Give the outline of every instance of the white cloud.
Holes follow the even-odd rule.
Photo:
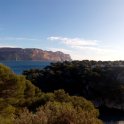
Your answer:
[[[98,41],[96,40],[86,40],[78,38],[73,38],[59,37],[52,36],[47,38],[52,41],[59,41],[64,44],[74,48],[75,47],[79,47],[92,46],[97,46],[98,45]]]
[[[73,51],[62,48],[47,48],[47,50],[50,50],[56,52],[56,51],[60,51],[64,53],[72,53]]]
[[[20,37],[22,36],[18,37],[10,36],[11,37],[7,36],[0,36],[0,43],[1,47],[13,47],[28,48],[40,48],[40,46],[42,50],[42,44],[43,43],[43,45],[46,43],[41,42],[44,41],[40,38],[28,37],[22,37],[24,36]]]
[[[5,48],[6,47],[13,48],[17,48],[17,46],[7,45],[0,45],[0,48]]]
[[[59,37],[55,37],[53,36],[48,38],[49,40],[59,42],[65,45],[66,45],[66,47],[70,50],[65,50],[65,49],[63,50],[64,46],[61,46],[60,51],[63,51],[66,53],[70,54],[72,58],[72,59],[77,60],[89,59],[90,60],[116,60],[117,56],[118,56],[117,54],[117,50],[112,50],[109,46],[101,45],[102,42],[95,40],[86,40],[78,38],[73,38]]]
[[[78,53],[78,52],[66,49],[62,48],[47,48],[47,50],[50,50],[56,52],[56,51],[60,51],[66,54],[70,54],[71,58],[74,60],[78,59],[76,60],[82,60],[83,59],[81,54],[80,56]]]
[[[108,52],[112,52],[112,50],[110,49],[100,47],[100,43],[102,42],[95,40],[86,40],[78,38],[72,38],[60,37],[56,37],[52,36],[52,37],[47,38],[52,41],[58,41],[73,49],[74,50],[75,49],[79,51],[83,51],[87,52],[85,51],[94,52],[102,52],[100,53],[106,52],[104,53]]]
[[[0,37],[0,41],[41,41],[41,39],[32,38],[26,37]]]

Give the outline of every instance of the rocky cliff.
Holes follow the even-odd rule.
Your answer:
[[[31,60],[46,61],[71,61],[71,58],[69,54],[65,54],[59,51],[55,52],[49,51],[45,51],[40,49],[30,48],[23,49],[21,48],[0,48],[0,60]]]

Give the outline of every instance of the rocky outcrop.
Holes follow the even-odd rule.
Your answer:
[[[31,60],[46,61],[52,61],[52,62],[56,61],[54,62],[59,61],[71,61],[71,58],[69,54],[65,54],[59,51],[55,52],[49,51],[45,51],[40,49],[30,48],[23,49],[21,48],[0,48],[0,60]]]

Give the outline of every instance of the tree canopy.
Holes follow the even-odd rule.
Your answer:
[[[122,77],[124,76],[124,65],[123,67],[124,62],[122,61],[116,61],[112,62],[108,61],[104,62],[100,61],[91,61],[85,60],[83,61],[77,61],[67,62],[69,61],[55,63],[51,63],[51,65],[46,67],[45,68],[40,70],[36,69],[27,70],[23,72],[27,79],[31,81],[35,86],[37,86],[45,92],[49,92],[60,89],[63,89],[67,92],[72,95],[75,95],[82,96],[94,102],[97,106],[100,105],[105,105],[109,106],[110,105],[113,107],[117,106],[119,103],[120,107],[124,108],[124,104],[123,106],[124,101],[123,97],[124,91],[124,82]]]
[[[39,88],[35,86],[28,80],[23,76],[14,74],[9,68],[5,66],[0,64],[0,124],[59,124],[67,124],[71,123],[78,124],[90,124],[88,123],[97,124],[103,124],[101,123],[103,122],[98,119],[99,113],[98,111],[91,102],[82,97],[75,96],[71,96],[63,90],[54,91],[53,93],[49,92],[50,93],[43,93]]]

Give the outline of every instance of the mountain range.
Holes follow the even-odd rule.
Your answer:
[[[38,61],[36,60],[41,61],[49,61],[53,62],[60,61],[70,61],[72,60],[69,54],[66,54],[62,52],[58,51],[57,52],[49,51],[44,50],[35,48],[24,48],[26,49],[20,48],[0,48],[0,60],[13,60],[17,61],[24,60],[31,60]]]

